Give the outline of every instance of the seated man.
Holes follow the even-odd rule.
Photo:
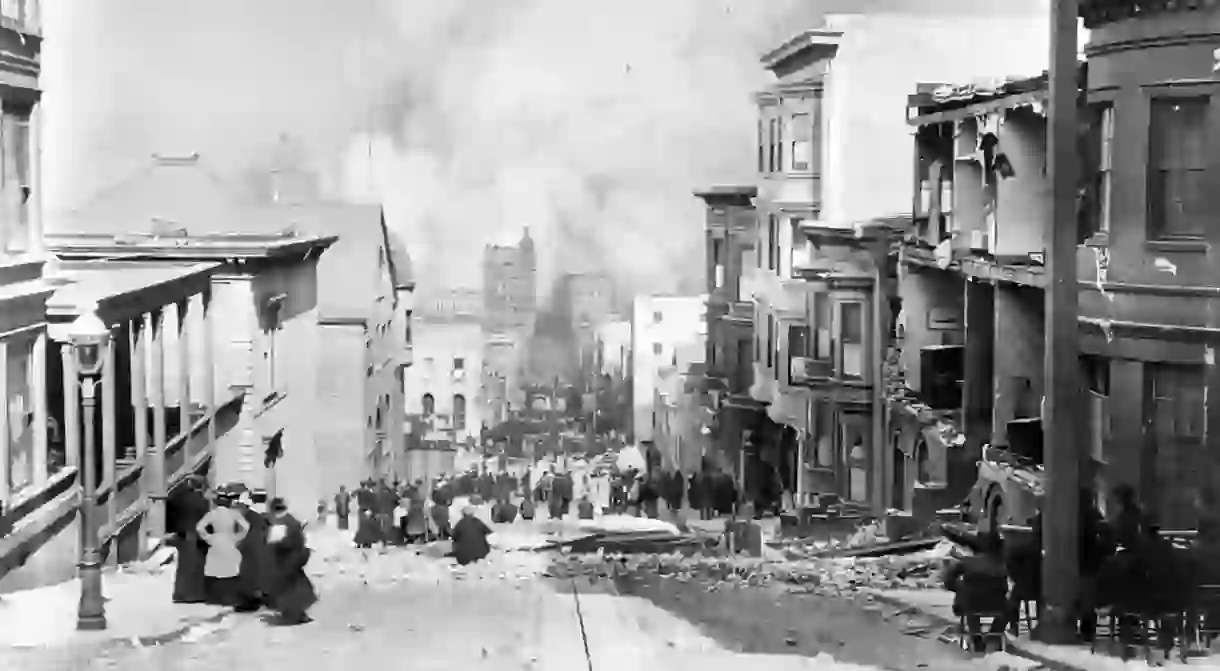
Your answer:
[[[594,519],[594,506],[587,495],[581,497],[581,500],[577,503],[578,518],[582,520],[590,520]]]
[[[519,508],[507,499],[499,499],[493,504],[491,512],[493,522],[499,524],[509,524],[515,521]]]

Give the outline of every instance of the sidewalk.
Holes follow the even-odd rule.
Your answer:
[[[1131,671],[1157,669],[1184,669],[1220,671],[1220,659],[1210,658],[1195,659],[1185,664],[1174,658],[1163,663],[1151,665],[1141,659],[1127,661],[1105,654],[1093,653],[1087,645],[1048,645],[1034,641],[1024,635],[1016,639],[1009,637],[1008,650],[1015,655],[1061,671]],[[958,627],[958,618],[952,614],[953,593],[943,590],[923,590],[897,589],[875,590],[871,589],[862,591],[880,602],[904,609],[913,609],[939,625]]]

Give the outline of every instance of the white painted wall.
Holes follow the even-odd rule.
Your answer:
[[[634,302],[631,326],[633,371],[633,432],[636,441],[652,439],[652,418],[654,398],[659,385],[661,367],[671,365],[677,347],[699,341],[706,333],[706,294],[697,296],[637,296]]]
[[[824,102],[823,219],[829,221],[858,221],[910,211],[913,185],[912,132],[905,119],[906,100],[920,82],[968,83],[979,78],[1036,76],[1047,68],[1049,55],[1049,19],[1044,11],[1031,10],[1027,15],[983,17],[925,16],[914,14],[832,15],[827,21],[844,33],[827,77]]]
[[[482,363],[485,340],[481,326],[476,322],[451,322],[416,320],[413,324],[414,364],[406,370],[404,381],[405,405],[407,414],[420,414],[423,409],[422,399],[425,394],[431,393],[435,401],[435,412],[452,416],[454,395],[460,393],[466,397],[466,426],[463,435],[478,438],[480,433],[485,405],[481,399]],[[456,356],[464,359],[464,374],[454,374],[452,361]]]

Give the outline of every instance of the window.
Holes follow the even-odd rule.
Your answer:
[[[775,172],[779,169],[779,165],[777,161],[777,138],[778,134],[777,130],[778,124],[778,120],[772,117],[769,121],[769,126],[768,145],[769,149],[768,172]]]
[[[866,502],[868,498],[868,475],[871,470],[870,425],[868,416],[856,413],[845,413],[840,416],[840,441],[839,446],[841,471],[844,476],[840,494],[852,502]]]
[[[777,215],[771,214],[768,215],[767,238],[767,269],[772,270],[776,270],[778,265],[779,247],[778,241],[779,235],[779,220]]]
[[[831,359],[832,351],[832,324],[831,303],[829,295],[824,292],[814,293],[813,304],[813,324],[815,332],[813,338],[811,355],[815,360],[826,361]]]
[[[724,253],[723,249],[725,241],[720,238],[714,238],[712,246],[712,259],[714,275],[714,288],[718,289],[723,287],[724,283],[724,263],[723,259]]]
[[[1148,200],[1150,233],[1155,238],[1194,238],[1203,236],[1208,218],[1207,170],[1209,149],[1206,129],[1209,101],[1207,97],[1155,98],[1151,104],[1149,149]]]
[[[784,148],[785,144],[784,135],[784,131],[785,125],[782,117],[776,120],[776,162],[775,171],[780,172],[785,169],[785,153]]]
[[[813,133],[812,120],[812,115],[807,113],[792,115],[791,167],[792,171],[810,171],[812,166],[812,137]]]
[[[654,311],[652,319],[654,324],[660,324],[663,320],[663,313],[659,311]]]
[[[789,230],[789,240],[792,241],[789,250],[789,268],[787,269],[789,274],[794,273],[797,267],[804,265],[807,261],[804,247],[798,247],[796,241],[801,240],[802,237],[800,229],[804,219],[800,217],[788,217]]]
[[[464,358],[460,357],[453,357],[453,369],[455,372],[459,371],[463,371],[465,368],[465,362]]]
[[[30,183],[29,169],[30,133],[28,114],[19,115],[5,112],[2,119],[2,130],[4,135],[2,163],[3,172],[2,203],[12,203],[16,210],[4,216],[4,222],[0,224],[0,252],[16,253],[28,251],[30,243],[29,215],[27,203]]]
[[[766,324],[767,351],[766,358],[766,364],[769,369],[775,365],[774,355],[775,353],[775,320],[773,315],[768,314]]]
[[[840,338],[842,354],[841,373],[843,377],[858,378],[863,378],[865,359],[864,353],[863,314],[863,304],[855,302],[840,304]]]
[[[800,324],[789,325],[788,332],[788,352],[791,357],[809,357],[809,344],[810,334],[808,326]]]
[[[1204,367],[1199,365],[1149,364],[1145,365],[1145,425],[1148,429],[1145,438],[1143,463],[1148,465],[1142,469],[1139,490],[1148,506],[1159,513],[1161,526],[1170,529],[1188,529],[1197,526],[1199,512],[1203,505],[1202,495],[1205,481],[1200,475],[1207,472],[1205,429],[1207,406]]]
[[[426,417],[433,415],[435,411],[435,402],[433,396],[429,393],[425,393],[422,397],[421,402],[422,414]]]
[[[764,124],[762,120],[757,120],[757,169],[760,174],[766,172],[766,141],[764,135]]]
[[[654,342],[652,346],[653,354],[656,356],[660,356],[663,350],[663,346],[661,342]]]
[[[466,429],[466,398],[461,394],[455,394],[453,398],[453,421],[454,429],[460,431]]]

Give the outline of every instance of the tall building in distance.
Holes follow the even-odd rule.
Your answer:
[[[534,243],[526,226],[520,241],[515,245],[489,245],[484,248],[483,277],[484,323],[487,331],[491,333],[506,333],[530,330],[537,307],[536,276],[537,265]]]

